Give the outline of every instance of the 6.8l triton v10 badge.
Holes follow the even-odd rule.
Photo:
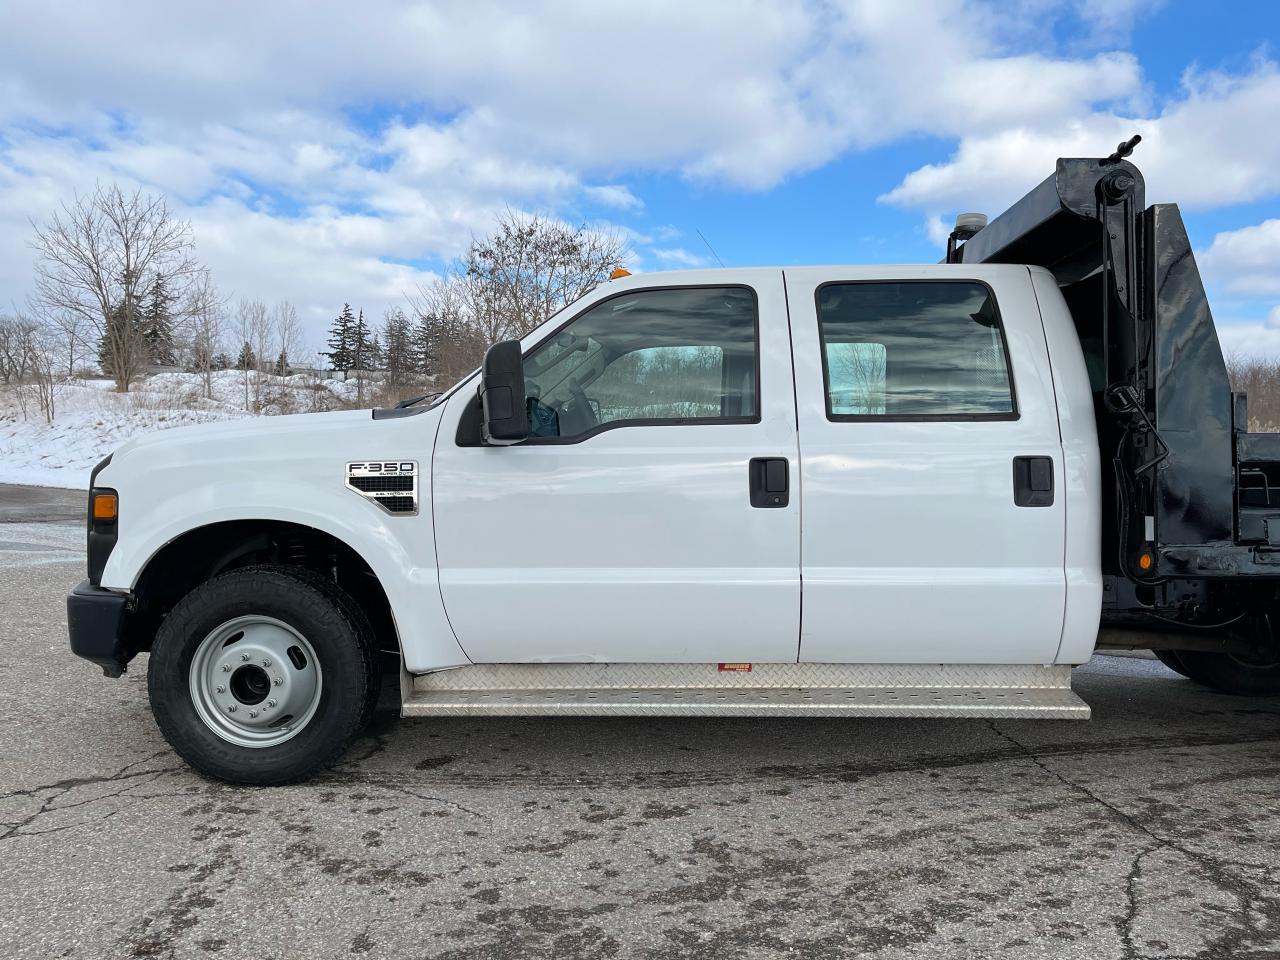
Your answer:
[[[346,471],[346,487],[371,500],[390,513],[398,515],[415,515],[418,510],[418,478],[416,461],[362,461],[348,463]]]

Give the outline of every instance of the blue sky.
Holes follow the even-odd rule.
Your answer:
[[[956,211],[997,212],[1050,173],[1055,156],[1105,153],[1130,132],[1145,136],[1135,159],[1147,175],[1149,200],[1181,202],[1228,348],[1280,354],[1280,4],[1117,0],[701,0],[406,3],[228,3],[205,7],[139,2],[128,19],[102,9],[4,2],[0,54],[0,303],[22,305],[31,287],[30,218],[42,219],[64,200],[107,179],[165,194],[193,227],[199,251],[226,296],[293,301],[314,341],[345,300],[375,316],[439,273],[504,208],[535,211],[625,232],[639,270],[715,264],[699,230],[726,265],[934,261]]]

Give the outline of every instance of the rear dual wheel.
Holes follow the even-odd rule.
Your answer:
[[[1273,658],[1252,660],[1229,654],[1192,651],[1179,651],[1175,657],[1182,667],[1183,674],[1194,681],[1217,691],[1234,695],[1256,697],[1280,696],[1280,660]]]
[[[1156,650],[1152,651],[1158,660],[1164,665],[1171,670],[1185,678],[1189,677],[1186,667],[1181,663],[1179,652],[1170,650]]]
[[[292,567],[254,566],[219,575],[191,591],[166,617],[154,641],[148,671],[148,684],[153,713],[164,736],[182,758],[205,774],[240,784],[278,784],[301,780],[338,760],[366,724],[377,702],[380,682],[375,645],[369,623],[359,607],[330,581],[310,571]]]

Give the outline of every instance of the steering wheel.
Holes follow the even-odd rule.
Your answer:
[[[587,429],[598,425],[599,419],[588,398],[577,380],[572,378],[569,386],[573,405],[581,409],[576,413],[582,420]]]

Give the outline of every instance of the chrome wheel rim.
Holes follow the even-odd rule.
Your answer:
[[[311,644],[297,630],[282,621],[264,616],[253,615],[235,618],[218,626],[201,641],[193,655],[189,673],[190,696],[201,720],[219,737],[238,746],[257,748],[275,746],[295,736],[310,722],[319,705],[323,685],[320,665]]]

